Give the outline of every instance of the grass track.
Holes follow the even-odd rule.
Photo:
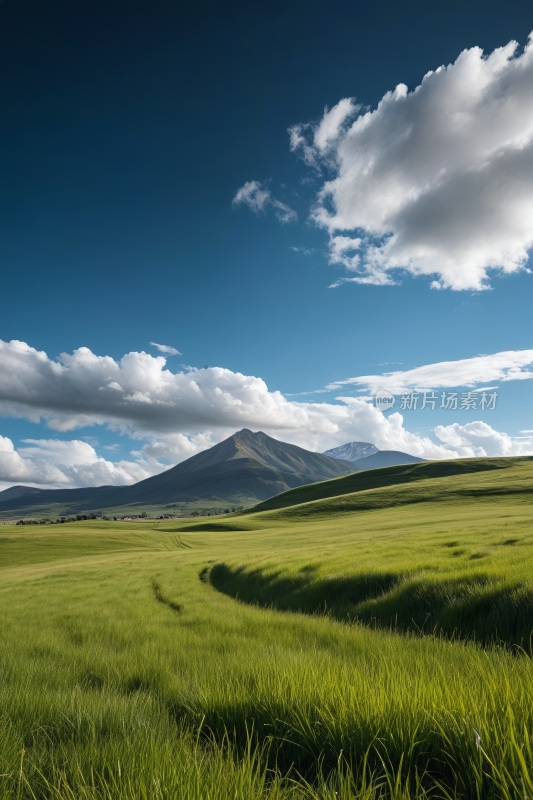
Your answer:
[[[87,523],[51,528],[4,527],[1,532],[0,637],[0,797],[180,798],[399,797],[530,797],[532,789],[533,676],[531,659],[518,652],[340,622],[343,605],[381,609],[383,627],[400,600],[389,593],[419,587],[411,602],[424,607],[424,588],[469,586],[490,604],[494,587],[505,587],[527,618],[533,550],[532,464],[525,463],[463,477],[423,478],[405,486],[364,490],[360,495],[314,501],[309,505],[231,517],[210,529],[208,523],[163,526]],[[334,590],[324,616],[321,604],[324,592],[349,580],[349,592]],[[216,568],[227,568],[225,593],[216,589]],[[425,501],[414,500],[425,483]],[[263,607],[275,602],[289,611]]]

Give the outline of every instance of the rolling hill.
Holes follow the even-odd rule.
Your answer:
[[[298,506],[302,513],[317,513],[323,510],[320,502],[335,499],[335,507],[344,511],[350,506],[354,508],[370,503],[381,504],[381,497],[376,490],[390,489],[387,496],[393,498],[392,505],[396,503],[395,491],[400,491],[403,484],[416,484],[406,496],[409,502],[417,502],[429,499],[432,493],[437,494],[437,488],[433,487],[428,493],[427,480],[450,478],[508,469],[530,464],[533,457],[513,457],[473,458],[423,462],[362,471],[345,477],[292,489],[269,499],[243,512],[248,514],[292,508]],[[370,500],[368,495],[369,490],[374,490]],[[504,486],[506,481],[500,481]]]
[[[93,510],[138,508],[204,502],[211,504],[236,504],[248,506],[295,487],[344,476],[359,471],[356,465],[276,440],[261,432],[255,433],[244,429],[209,449],[196,455],[166,471],[130,486],[117,487],[107,486],[76,489],[42,490],[13,497],[12,488],[5,491],[12,494],[4,500],[0,492],[0,512],[3,516],[19,514],[47,515],[47,511],[56,516],[84,513]]]

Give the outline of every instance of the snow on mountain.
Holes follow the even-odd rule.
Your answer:
[[[359,459],[378,453],[380,451],[373,444],[362,442],[351,442],[329,450],[324,452],[323,454],[333,458],[336,458],[354,462]]]

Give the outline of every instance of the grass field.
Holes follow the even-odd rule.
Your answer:
[[[422,464],[424,471],[381,470],[296,490],[300,501],[267,501],[265,510],[212,520],[134,523],[84,522],[59,526],[0,528],[0,798],[309,798],[362,797],[528,798],[533,797],[533,666],[528,654],[533,621],[533,463],[527,460],[487,460],[485,470],[480,460],[447,470]],[[342,485],[338,495],[331,494],[331,484]]]

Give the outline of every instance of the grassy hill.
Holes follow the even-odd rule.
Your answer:
[[[284,505],[210,521],[157,523],[81,522],[67,526],[0,527],[0,798],[200,798],[263,800],[325,800],[329,798],[523,798],[533,787],[533,663],[518,645],[528,650],[533,623],[533,461],[525,459],[479,459],[378,470],[300,489],[308,501],[294,504],[294,492],[285,493]],[[352,490],[332,496],[331,485]]]
[[[53,490],[33,490],[27,494],[20,494],[21,486],[13,498],[13,489],[7,489],[4,501],[0,492],[0,518],[69,516],[98,510],[119,515],[132,511],[136,512],[167,511],[170,505],[176,511],[190,512],[199,508],[223,510],[226,505],[249,506],[293,487],[353,473],[359,470],[355,465],[276,440],[261,432],[255,433],[244,429],[226,440],[162,473],[129,486],[116,487],[110,486]]]
[[[447,474],[455,464],[434,464],[434,478],[392,468],[307,488],[309,495],[326,494],[324,498],[288,505],[295,493],[284,493],[286,506],[261,511],[267,504],[256,507],[259,511],[245,515],[249,526],[262,531],[278,526],[305,534],[283,558],[249,560],[245,563],[225,561],[211,568],[211,580],[218,589],[242,600],[287,610],[329,614],[341,620],[356,620],[401,630],[442,632],[457,636],[473,636],[482,641],[497,640],[530,648],[529,637],[533,630],[533,584],[530,577],[533,553],[533,461],[529,459],[482,459],[455,463],[456,474]],[[346,487],[357,478],[361,491],[331,497],[331,484]],[[323,534],[314,549],[306,538],[317,537],[318,531]],[[398,483],[382,486],[395,478]]]
[[[519,458],[486,458],[458,459],[447,461],[424,462],[420,464],[409,464],[359,472],[342,478],[304,486],[281,493],[250,509],[245,513],[255,513],[309,503],[319,500],[347,495],[369,490],[394,486],[439,478],[474,475],[480,472],[490,472],[494,470],[507,470],[518,466],[530,464],[533,460],[527,456]],[[404,497],[414,503],[419,496],[425,500],[432,496],[425,485],[417,490],[408,492]],[[343,501],[335,503],[332,509],[343,510]],[[385,502],[393,502],[393,494],[384,494]],[[496,486],[508,485],[497,478]],[[314,509],[308,509],[307,513],[314,513]],[[436,485],[430,492],[439,490]],[[359,503],[361,499],[355,499],[355,504]],[[457,486],[464,485],[462,481]],[[347,499],[348,504],[353,502]]]

